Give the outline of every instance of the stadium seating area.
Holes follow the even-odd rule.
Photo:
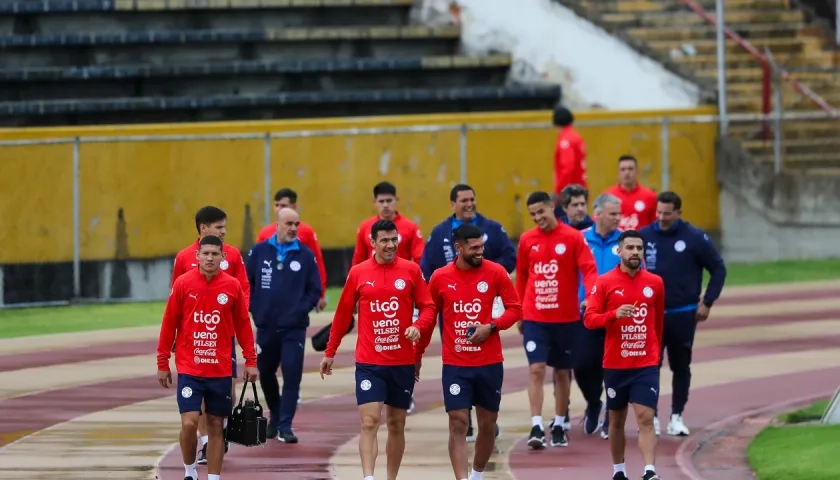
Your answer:
[[[665,63],[671,68],[716,91],[717,68],[715,27],[681,0],[562,0],[564,4]],[[797,79],[819,95],[835,108],[840,107],[840,58],[832,33],[815,23],[813,18],[790,0],[726,0],[725,14],[726,26],[763,53],[768,47],[778,64],[793,72],[791,77]],[[784,122],[784,168],[824,173],[840,171],[840,122],[821,120]],[[735,42],[727,40],[727,100],[729,112],[759,114],[762,108],[762,68],[758,60]],[[773,163],[773,143],[762,139],[762,124],[731,124],[730,133],[757,159],[766,164]],[[785,111],[822,111],[813,101],[783,81],[783,107]],[[715,13],[715,0],[693,0],[693,4],[702,8],[713,17]]]
[[[509,56],[470,57],[459,54],[459,26],[430,28],[410,23],[411,0],[0,0],[0,126],[58,125],[287,118],[550,108],[560,99],[560,86],[515,85],[508,80]]]

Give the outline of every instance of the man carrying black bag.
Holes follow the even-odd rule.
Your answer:
[[[318,352],[322,352],[326,350],[331,330],[332,324],[331,322],[329,325],[327,325],[314,334],[311,338],[311,343],[314,350]],[[350,333],[354,327],[355,317],[351,319],[350,325],[346,333]]]
[[[315,308],[320,298],[322,288],[317,264],[313,252],[296,238],[300,223],[298,214],[293,209],[285,208],[278,212],[277,234],[266,241],[254,246],[246,262],[246,269],[251,289],[251,301],[250,308],[257,331],[258,358],[257,363],[266,406],[270,411],[267,438],[277,438],[282,443],[297,443],[299,439],[292,433],[292,424],[300,394],[305,348],[306,330],[309,325],[309,312]],[[283,379],[282,398],[276,374],[279,366]]]

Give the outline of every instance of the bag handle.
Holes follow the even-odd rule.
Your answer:
[[[250,383],[253,389],[254,399],[255,406],[260,406],[256,386],[256,382],[245,381],[242,389],[238,404],[239,408],[243,407],[244,396],[247,389],[248,384]]]

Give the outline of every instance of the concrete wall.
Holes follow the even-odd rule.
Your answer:
[[[717,142],[717,177],[721,187],[720,206],[723,254],[727,261],[738,262],[769,261],[787,259],[814,259],[840,257],[840,177],[834,176],[784,172],[775,175],[771,166],[760,164],[741,150],[737,143],[730,139],[722,139]]]

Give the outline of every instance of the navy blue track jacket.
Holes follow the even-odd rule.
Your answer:
[[[318,268],[314,253],[298,240],[285,244],[278,244],[275,235],[268,240],[254,246],[248,256],[246,263],[246,270],[251,291],[250,310],[258,330],[294,328],[305,328],[309,326],[309,312],[317,306],[322,290]]]
[[[703,270],[709,270],[710,278],[703,299],[704,303],[710,306],[718,299],[722,291],[726,276],[726,268],[722,259],[713,243],[704,231],[680,219],[670,230],[662,231],[657,222],[642,228],[639,232],[643,237],[645,244],[645,268],[663,278],[665,289],[665,303],[666,313],[676,313],[696,310],[702,289]]]
[[[436,226],[432,231],[426,243],[420,264],[421,269],[426,280],[428,282],[433,272],[439,268],[443,267],[454,261],[456,254],[452,232],[463,223],[452,215]],[[485,233],[485,245],[484,258],[501,265],[510,273],[514,271],[516,266],[516,250],[502,225],[477,213],[472,223],[480,228]]]

